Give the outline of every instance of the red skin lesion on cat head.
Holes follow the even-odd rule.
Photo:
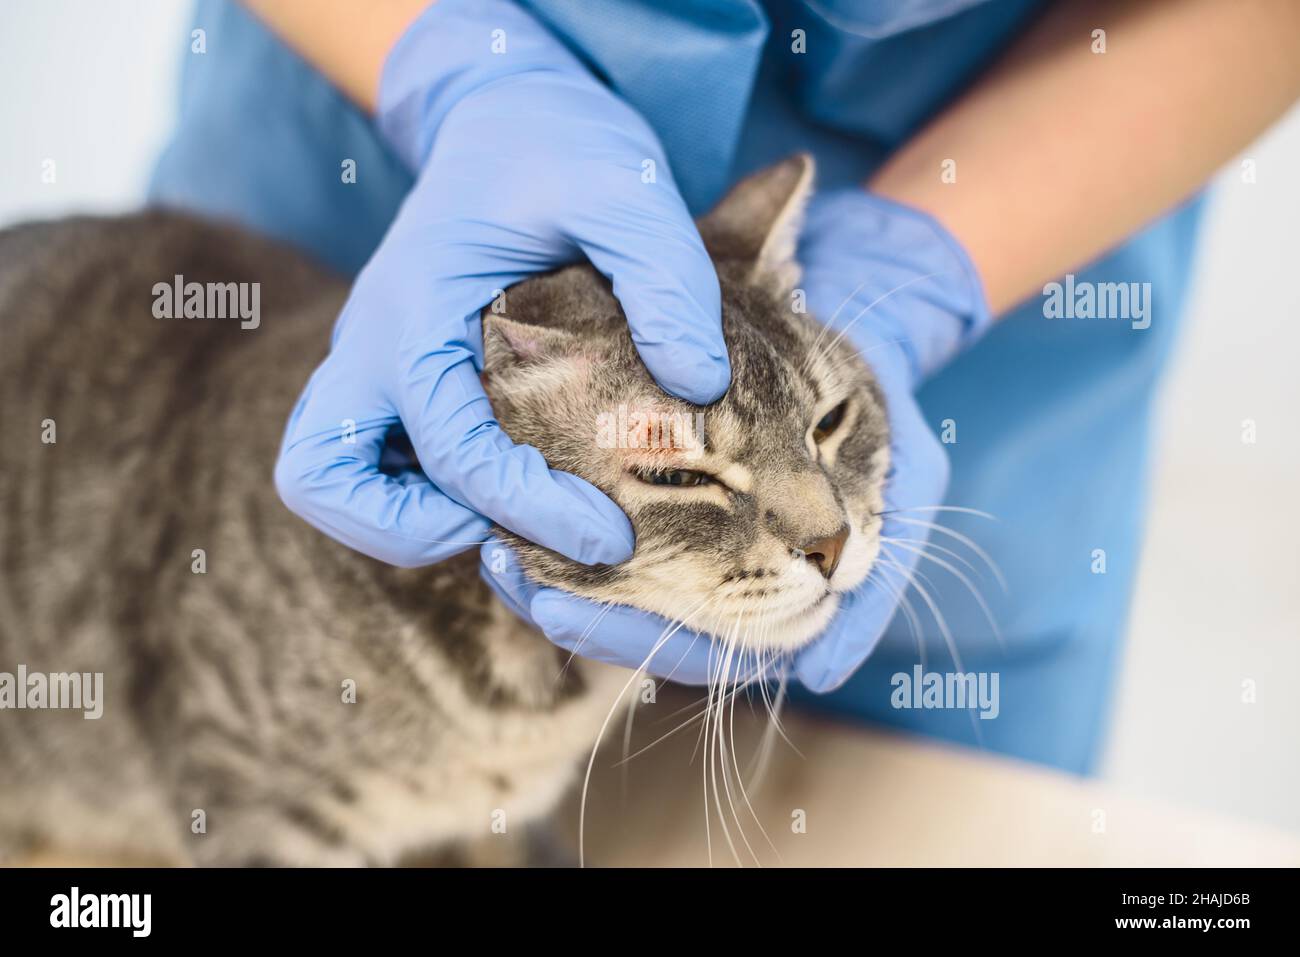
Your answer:
[[[653,400],[621,403],[615,408],[603,411],[597,415],[598,445],[603,448],[618,449],[629,463],[635,460],[648,467],[665,468],[685,465],[702,455],[704,450],[702,413],[692,413]]]

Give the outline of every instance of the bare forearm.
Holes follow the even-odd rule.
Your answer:
[[[388,53],[396,41],[422,10],[431,4],[431,0],[243,0],[244,4],[288,45],[293,48],[352,99],[368,111],[374,111],[381,71]]]
[[[984,78],[881,168],[869,184],[874,191],[932,212],[968,248],[996,313],[1016,303],[1047,281],[1090,260],[1186,196],[1283,113],[1300,94],[1300,4],[1293,0],[1100,0],[1066,0],[1045,15]],[[1106,30],[1106,53],[1092,53],[1094,29]],[[955,182],[945,182],[941,174],[946,161],[954,161]]]

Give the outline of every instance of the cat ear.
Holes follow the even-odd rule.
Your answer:
[[[513,320],[491,312],[489,308],[483,312],[484,369],[489,373],[502,371],[508,368],[573,356],[577,353],[577,338],[568,332]]]
[[[798,279],[798,269],[794,257],[804,209],[811,193],[815,164],[809,154],[799,153],[742,180],[697,224],[709,253],[717,260],[740,260],[752,263],[755,274],[774,273],[791,285]]]

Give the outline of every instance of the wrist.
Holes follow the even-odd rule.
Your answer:
[[[424,10],[397,40],[386,58],[380,80],[375,120],[382,136],[412,170],[418,170],[428,156],[441,123],[453,107],[476,90],[501,79],[531,71],[586,73],[586,69],[538,19],[513,0],[440,0]]]

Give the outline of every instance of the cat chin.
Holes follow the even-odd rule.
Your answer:
[[[781,647],[791,651],[802,648],[824,632],[835,616],[835,612],[840,610],[840,595],[832,591],[815,605],[790,619],[781,638]],[[771,642],[769,647],[776,643]]]
[[[741,633],[740,647],[752,651],[769,652],[774,651],[793,652],[809,644],[823,632],[832,620],[840,604],[840,595],[834,592],[829,592],[812,604],[777,617],[760,609],[750,611],[741,619],[738,628],[735,614],[720,613],[716,622],[704,625],[702,629],[716,640],[724,643]]]
[[[839,607],[840,599],[839,594],[831,592],[810,608],[790,617],[775,628],[756,646],[765,650],[775,648],[787,651],[794,651],[807,645],[820,636],[830,623]]]

